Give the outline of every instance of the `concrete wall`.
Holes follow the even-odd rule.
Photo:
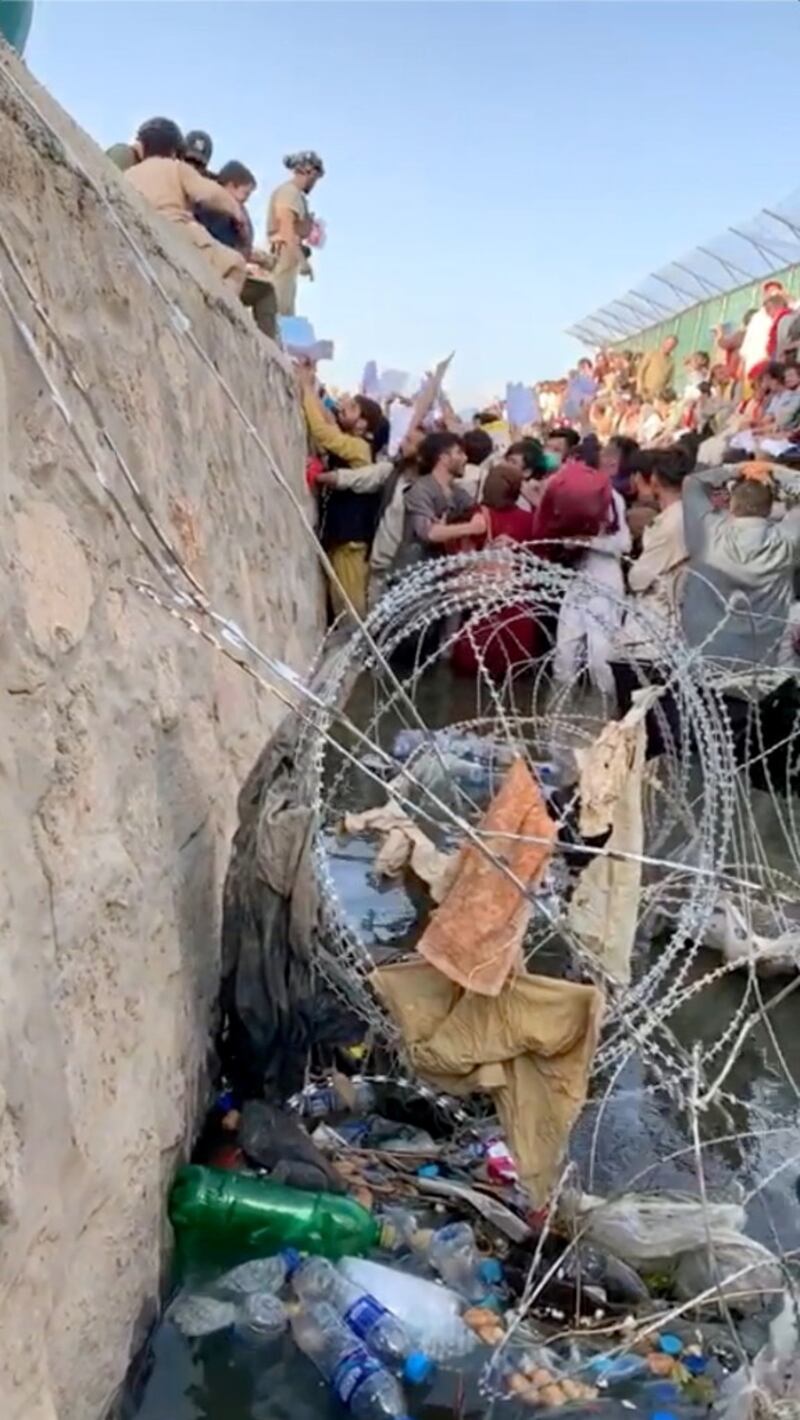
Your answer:
[[[198,1118],[217,977],[220,894],[239,785],[278,714],[278,705],[232,664],[131,588],[130,577],[154,575],[98,486],[4,304],[0,299],[0,835],[0,1413],[4,1420],[97,1420],[107,1409],[159,1291],[165,1186]],[[302,428],[287,367],[179,233],[150,217],[99,153],[3,47],[0,56],[0,237],[9,241],[100,412],[184,558],[222,611],[239,619],[256,642],[303,670],[321,631],[321,595],[314,559],[295,517],[214,379],[169,322],[99,201],[9,85],[14,75],[97,178],[257,427],[268,436],[292,485],[304,496]],[[84,438],[110,474],[115,468],[0,242],[0,286],[30,328]]]

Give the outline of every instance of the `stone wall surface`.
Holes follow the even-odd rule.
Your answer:
[[[248,431],[143,274],[94,183],[137,243],[303,501],[303,430],[288,367],[178,231],[150,215],[95,146],[32,80],[21,63],[0,45],[0,707],[0,1414],[4,1420],[97,1420],[106,1413],[157,1299],[163,1262],[165,1186],[198,1121],[218,974],[220,895],[239,787],[281,707],[238,668],[133,587],[131,578],[159,579],[94,475],[80,439],[114,488],[122,489],[119,471],[69,373],[71,364],[168,535],[216,608],[237,619],[255,642],[303,672],[321,631],[321,593],[315,561],[299,522]],[[60,352],[13,266],[15,259],[67,351]],[[94,182],[80,176],[47,126],[68,143]],[[44,375],[7,305],[28,329],[44,362]],[[65,426],[52,386],[65,401],[75,427]],[[40,110],[34,113],[13,85],[15,80]]]

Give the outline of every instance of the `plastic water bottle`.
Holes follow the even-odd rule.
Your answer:
[[[297,1345],[312,1362],[327,1381],[336,1398],[357,1420],[408,1420],[403,1392],[398,1382],[358,1340],[328,1303],[306,1303],[291,1320],[292,1331]]]
[[[413,1215],[405,1209],[391,1208],[385,1212],[385,1243],[394,1237],[405,1243],[419,1256],[427,1259],[433,1268],[447,1284],[468,1301],[480,1302],[493,1287],[503,1283],[503,1268],[497,1259],[481,1259],[473,1230],[469,1224],[463,1223],[450,1224],[436,1230],[420,1229]]]
[[[503,1281],[502,1266],[496,1258],[482,1259],[479,1254],[473,1230],[468,1223],[453,1223],[433,1232],[428,1255],[432,1265],[446,1283],[468,1300],[476,1302],[484,1298],[489,1290]]]
[[[405,1379],[413,1384],[423,1383],[431,1374],[432,1364],[427,1355],[416,1348],[402,1322],[375,1298],[341,1273],[326,1258],[308,1258],[293,1275],[292,1282],[295,1291],[301,1300],[310,1302],[323,1301],[330,1304],[355,1335],[365,1342],[372,1353],[388,1365],[401,1368]]]
[[[224,1274],[213,1285],[213,1294],[241,1305],[248,1296],[255,1294],[276,1295],[301,1262],[300,1254],[292,1249],[285,1249],[276,1255],[247,1262]]]
[[[358,1078],[349,1081],[351,1099],[347,1101],[336,1089],[333,1084],[317,1085],[305,1090],[300,1098],[300,1113],[304,1116],[314,1118],[323,1118],[328,1115],[342,1112],[345,1108],[349,1108],[352,1102],[357,1113],[368,1113],[374,1109],[376,1104],[376,1092],[368,1081]]]
[[[183,1292],[172,1302],[165,1316],[188,1338],[201,1338],[232,1327],[237,1320],[237,1309],[234,1303],[194,1292]]]
[[[437,1362],[453,1361],[471,1353],[479,1343],[476,1335],[461,1319],[462,1300],[455,1292],[439,1283],[369,1260],[354,1258],[343,1258],[336,1269],[357,1286],[360,1292],[373,1296],[403,1324],[410,1338],[428,1357]]]
[[[278,1339],[286,1329],[288,1324],[288,1313],[286,1307],[275,1295],[256,1293],[246,1297],[238,1311],[235,1330],[237,1336],[251,1346],[262,1347]]]

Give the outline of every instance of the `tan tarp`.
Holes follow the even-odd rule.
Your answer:
[[[607,723],[590,749],[576,751],[580,773],[580,833],[586,838],[598,837],[611,828],[611,833],[602,853],[594,857],[582,871],[569,905],[568,922],[576,937],[598,960],[611,979],[628,986],[631,978],[631,958],[639,910],[643,840],[642,785],[646,744],[645,714],[661,691],[656,687],[634,695],[634,705],[622,721]],[[613,853],[632,854],[632,858],[613,858]]]
[[[414,1068],[437,1089],[462,1097],[476,1091],[492,1094],[523,1183],[537,1206],[544,1202],[557,1175],[572,1126],[585,1101],[588,1077],[597,1042],[603,1007],[603,994],[595,987],[536,976],[517,975],[510,979],[499,996],[491,997],[465,993],[427,963],[409,962],[376,970],[371,980],[403,1034]]]
[[[510,973],[521,965],[521,948],[532,906],[506,874],[470,843],[460,849],[454,880],[439,909],[433,914],[419,942],[417,951],[439,970],[470,991],[497,996]],[[487,848],[506,863],[512,874],[527,887],[539,880],[551,856],[557,826],[549,816],[540,788],[523,761],[514,760],[480,826]]]
[[[429,885],[434,902],[441,902],[453,879],[458,859],[456,853],[446,854],[441,852],[397,803],[389,802],[382,806],[356,814],[345,814],[343,825],[345,833],[355,835],[370,831],[378,833],[383,839],[375,861],[374,869],[378,876],[399,877],[408,866],[423,881]]]

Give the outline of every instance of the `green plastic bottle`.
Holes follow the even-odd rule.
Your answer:
[[[177,1238],[179,1259],[184,1270],[224,1259],[236,1260],[271,1255],[286,1247],[335,1259],[344,1256],[366,1254],[381,1242],[381,1225],[358,1202],[344,1196],[306,1192],[265,1179],[212,1168],[192,1165],[180,1168],[170,1198],[169,1213]]]

